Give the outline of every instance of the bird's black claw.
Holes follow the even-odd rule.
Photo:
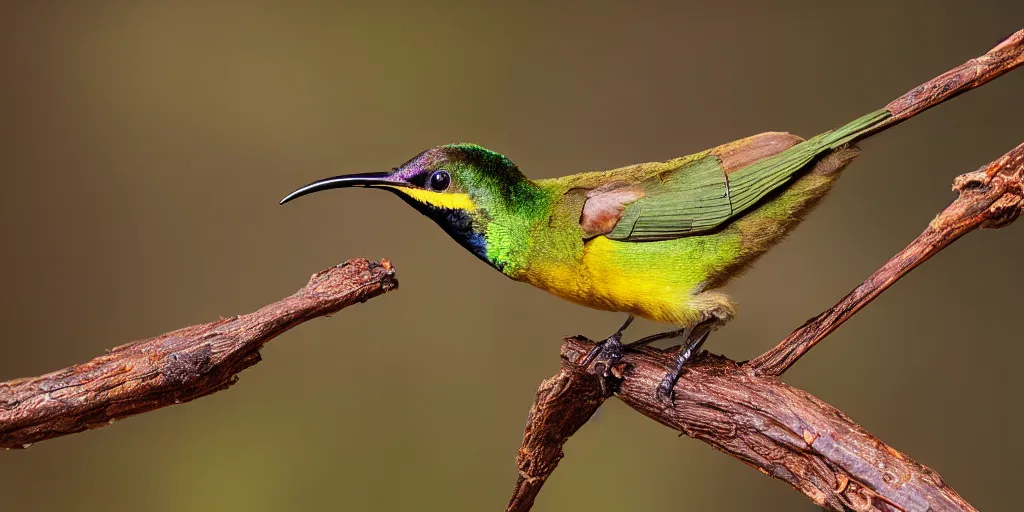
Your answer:
[[[624,348],[620,341],[615,337],[609,337],[608,339],[598,342],[583,361],[581,366],[586,367],[592,362],[596,371],[600,372],[601,376],[600,383],[602,394],[606,396],[610,395],[613,391],[608,388],[609,377],[621,378],[621,374],[615,368],[622,357]]]
[[[634,320],[631,314],[621,327],[614,333],[603,341],[597,342],[580,364],[581,367],[586,367],[593,363],[596,370],[600,371],[603,378],[601,381],[602,392],[607,395],[608,391],[606,382],[609,377],[622,378],[614,369],[623,356],[624,346],[621,342],[622,335],[624,331],[630,324]]]
[[[674,382],[670,377],[672,376],[666,376],[659,384],[655,391],[655,398],[658,403],[664,407],[674,407],[674,395],[673,390],[674,386]]]
[[[623,353],[623,346],[617,337],[613,336],[595,344],[581,364],[581,366],[588,366],[592,362],[597,370],[601,371],[604,377],[610,376],[611,368],[621,360]]]

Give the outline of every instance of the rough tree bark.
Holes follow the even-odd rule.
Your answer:
[[[238,373],[260,361],[259,349],[274,337],[305,321],[332,313],[394,289],[398,285],[391,266],[386,260],[378,263],[356,258],[313,275],[307,285],[293,295],[268,305],[253,313],[189,327],[118,347],[88,362],[37,377],[0,382],[0,448],[26,448],[36,442],[111,424],[120,418],[192,400],[227,388],[236,382]]]

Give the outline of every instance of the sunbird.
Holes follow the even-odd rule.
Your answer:
[[[379,188],[392,192],[433,221],[469,252],[513,280],[524,282],[585,307],[629,314],[624,324],[586,356],[586,365],[599,355],[606,373],[622,354],[621,336],[635,316],[672,325],[677,329],[638,340],[631,345],[684,335],[672,368],[656,390],[657,398],[671,404],[672,390],[687,360],[701,348],[709,333],[734,317],[735,303],[719,289],[783,239],[830,190],[844,168],[860,153],[855,143],[892,125],[890,110],[880,109],[809,139],[782,132],[766,132],[664,162],[642,163],[605,171],[588,172],[550,179],[529,180],[508,157],[471,143],[445,144],[426,150],[392,171],[337,176],[316,181],[287,194],[280,204],[317,191],[349,187]]]

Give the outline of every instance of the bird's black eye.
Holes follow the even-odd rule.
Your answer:
[[[429,178],[428,186],[431,190],[438,191],[444,191],[450,186],[451,178],[449,172],[445,170],[437,170]]]

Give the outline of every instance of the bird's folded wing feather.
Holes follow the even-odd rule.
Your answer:
[[[728,219],[733,213],[730,197],[730,189],[725,172],[717,156],[709,154],[695,161],[646,181],[640,184],[641,195],[634,201],[624,206],[621,217],[606,236],[614,240],[631,241],[649,241],[675,238],[713,228]]]
[[[863,117],[835,131],[827,132],[805,141],[794,135],[778,132],[764,133],[714,148],[706,152],[677,160],[680,165],[670,165],[640,179],[611,184],[588,191],[581,217],[581,226],[588,237],[602,235],[614,240],[636,242],[665,240],[704,233],[715,229],[741,214],[774,190],[785,185],[820,154],[848,143],[862,130],[887,114],[883,109]]]

